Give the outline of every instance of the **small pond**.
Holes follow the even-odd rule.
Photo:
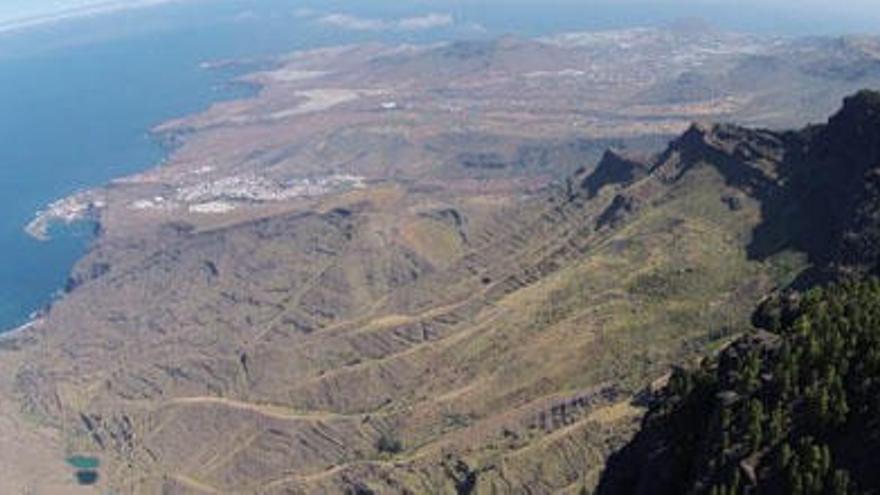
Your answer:
[[[100,461],[97,457],[82,455],[75,455],[67,458],[66,460],[69,465],[76,469],[75,473],[75,477],[78,484],[87,486],[95,484],[99,477],[97,469],[100,465]]]

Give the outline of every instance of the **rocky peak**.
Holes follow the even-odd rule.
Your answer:
[[[842,153],[850,160],[854,162],[849,165],[865,167],[875,167],[880,165],[880,92],[864,90],[852,96],[845,99],[843,107],[837,114],[830,118],[821,138],[823,147],[820,151],[829,154]]]
[[[698,163],[706,161],[717,152],[713,150],[711,135],[713,135],[713,126],[705,123],[694,123],[679,137],[671,142],[665,151],[657,157],[651,170],[651,174],[663,181],[671,183],[678,180],[692,167]]]
[[[580,188],[586,192],[588,198],[595,197],[603,187],[613,185],[628,185],[646,175],[650,166],[647,159],[615,149],[608,149],[593,172],[582,180]]]
[[[803,170],[797,172],[795,184],[804,200],[804,208],[823,226],[821,244],[825,246],[823,251],[816,242],[818,257],[824,262],[844,271],[852,270],[876,272],[880,264],[880,185],[877,173],[880,168],[880,93],[866,90],[845,99],[843,107],[812,139]]]
[[[669,183],[678,181],[691,169],[697,166],[707,164],[715,167],[723,174],[730,185],[745,188],[750,194],[766,187],[776,172],[775,165],[781,162],[785,154],[785,145],[783,137],[769,131],[748,129],[734,125],[694,123],[681,137],[671,142],[669,146],[655,161],[650,173],[662,181]]]

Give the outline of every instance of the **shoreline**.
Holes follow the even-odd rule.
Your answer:
[[[93,187],[52,200],[34,212],[33,217],[22,229],[26,235],[40,242],[52,242],[50,231],[53,225],[69,226],[82,221],[94,222],[96,226],[94,237],[88,241],[87,250],[99,242],[103,231],[101,223],[102,215],[108,204],[105,189],[114,183],[122,182],[153,170],[161,168],[182,145],[187,136],[194,131],[184,128],[162,128],[210,110],[213,106],[226,101],[234,101],[256,97],[265,85],[259,81],[246,79],[255,72],[236,72],[225,75],[223,83],[231,89],[242,88],[247,89],[247,94],[221,96],[208,102],[206,106],[191,112],[177,115],[142,130],[161,151],[161,158],[134,172],[111,178]],[[41,307],[31,312],[26,322],[9,328],[0,327],[0,341],[12,339],[44,324],[53,305],[70,293],[63,286],[55,288]],[[199,64],[200,70],[220,72],[226,69],[222,65],[238,59],[226,59],[219,61],[204,61]],[[273,65],[279,63],[288,52],[266,55]],[[136,5],[129,8],[138,8],[185,0],[159,0],[148,5]],[[67,271],[68,280],[83,257],[79,257]],[[6,26],[0,22],[0,36],[6,33]],[[214,63],[221,63],[221,67],[215,67]],[[100,15],[104,12],[89,15]],[[249,60],[245,59],[244,67]]]
[[[76,222],[91,220],[100,223],[100,216],[102,209],[106,207],[106,201],[102,196],[100,188],[78,192],[52,202],[46,207],[36,212],[32,221],[25,226],[24,231],[36,240],[45,242],[51,240],[50,230],[53,224],[60,223],[68,226]]]
[[[40,310],[32,314],[32,317],[25,323],[8,330],[0,330],[0,342],[13,339],[30,330],[42,326],[46,321],[45,315],[48,310],[48,306],[46,309]]]
[[[231,90],[238,88],[244,89],[245,93],[211,101],[206,107],[196,111],[167,119],[145,129],[145,133],[162,152],[162,157],[157,161],[136,172],[112,178],[99,185],[54,200],[34,213],[34,218],[23,228],[27,234],[40,241],[50,241],[49,228],[56,223],[68,225],[81,221],[94,221],[100,226],[101,214],[108,204],[104,191],[110,184],[134,181],[143,174],[162,168],[176,151],[181,148],[189,135],[199,131],[184,123],[190,118],[210,111],[218,104],[258,98],[267,85],[267,81],[260,79],[261,75],[277,69],[289,58],[301,53],[307,54],[324,48],[313,48],[276,53],[254,57],[232,58],[201,61],[198,66],[201,70],[218,72],[231,71],[225,77],[224,84]],[[157,0],[161,3],[184,0]],[[340,45],[345,49],[351,45]],[[0,24],[0,34],[4,26]]]

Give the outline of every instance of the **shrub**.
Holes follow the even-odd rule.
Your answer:
[[[384,432],[377,441],[376,446],[377,450],[382,453],[395,454],[401,452],[403,448],[402,442],[394,436]]]

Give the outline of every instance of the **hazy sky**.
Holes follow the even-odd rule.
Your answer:
[[[123,9],[140,6],[153,5],[176,0],[0,0],[0,26],[24,20],[30,20],[42,18],[65,17],[103,12],[117,11]]]
[[[607,6],[641,8],[650,11],[674,11],[718,21],[733,17],[748,19],[744,24],[772,25],[777,15],[780,23],[804,22],[804,31],[822,31],[826,24],[829,32],[854,31],[880,33],[880,0],[632,0],[394,0],[415,8],[422,7],[442,14],[466,7],[504,10],[504,5],[533,6],[552,16],[553,6],[578,7],[588,16],[590,7]],[[196,1],[192,0],[0,0],[0,30],[22,24],[21,19],[48,18],[62,18],[174,1]],[[352,0],[342,1],[326,0],[344,15],[348,9],[354,10],[371,5],[388,5],[389,0]],[[320,1],[302,0],[302,5],[323,5]],[[301,2],[289,0],[293,8]],[[256,4],[262,0],[253,0]]]
[[[103,3],[103,0],[2,0],[0,3],[0,22],[27,17],[42,15],[50,15],[62,10]]]

